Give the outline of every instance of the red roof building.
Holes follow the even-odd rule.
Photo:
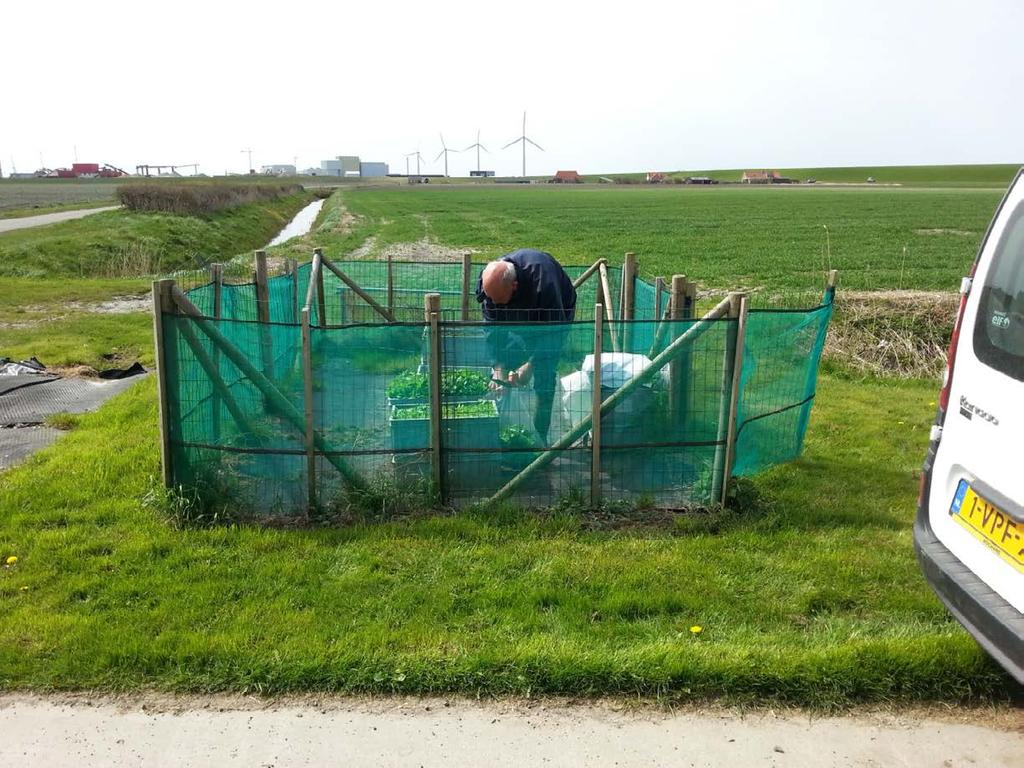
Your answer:
[[[745,171],[741,178],[741,183],[754,183],[769,184],[781,177],[777,171],[771,170],[762,170],[760,171]]]
[[[583,180],[575,170],[558,170],[552,180],[552,183],[583,183]]]

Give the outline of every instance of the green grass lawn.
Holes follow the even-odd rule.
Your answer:
[[[527,246],[547,250],[567,264],[585,264],[603,256],[619,263],[625,251],[637,251],[644,276],[685,274],[704,287],[766,287],[774,289],[820,288],[826,268],[838,268],[844,289],[917,289],[955,290],[972,260],[1001,194],[987,190],[945,190],[777,188],[564,188],[532,187],[351,189],[340,192],[347,208],[361,218],[347,233],[321,232],[312,238],[330,256],[341,257],[375,234],[377,250],[391,243],[429,239],[452,247],[480,249],[479,259]],[[826,224],[831,242],[831,258],[826,254]]]
[[[935,384],[858,382],[829,377],[822,381],[804,458],[756,479],[760,501],[743,511],[647,517],[640,511],[620,525],[594,526],[594,517],[568,508],[541,515],[502,507],[388,522],[367,518],[347,528],[287,530],[240,526],[177,530],[142,501],[158,476],[154,385],[147,381],[81,421],[60,443],[0,477],[0,558],[19,558],[0,572],[0,688],[282,692],[291,691],[623,694],[688,699],[709,697],[836,706],[862,701],[1000,700],[1010,695],[1009,681],[931,595],[914,561],[910,532],[919,467],[934,406]]]

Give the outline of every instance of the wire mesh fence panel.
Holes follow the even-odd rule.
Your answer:
[[[818,363],[832,309],[830,291],[824,305],[801,311],[777,306],[791,300],[773,296],[748,314],[736,414],[729,413],[739,324],[735,319],[656,321],[657,289],[637,279],[635,321],[620,321],[614,302],[611,322],[602,321],[599,476],[594,480],[594,299],[605,295],[597,272],[579,288],[574,322],[482,322],[474,297],[465,295],[462,263],[344,263],[338,268],[381,305],[412,322],[384,323],[376,309],[329,269],[323,272],[323,318],[316,284],[310,300],[311,405],[315,445],[313,497],[326,510],[344,505],[349,489],[379,479],[428,493],[434,465],[431,449],[432,418],[438,415],[442,501],[456,506],[497,496],[532,506],[549,505],[565,498],[588,498],[593,489],[605,500],[644,500],[670,506],[718,501],[726,472],[726,437],[731,417],[737,421],[735,475],[746,475],[799,455],[811,405]],[[258,323],[256,285],[248,281],[220,285],[220,320],[197,320],[177,314],[164,315],[173,482],[232,500],[258,514],[305,514],[309,501],[305,381],[300,308],[306,301],[311,265],[267,280],[271,323]],[[430,406],[430,325],[423,322],[423,298],[429,291],[442,293],[438,345],[440,413]],[[208,282],[194,286],[188,294],[203,315],[214,314],[216,285]],[[608,270],[610,294],[621,296],[621,270]],[[470,298],[470,323],[462,320],[463,299]],[[668,291],[661,291],[661,310],[668,306]],[[473,264],[472,289],[481,266]],[[215,344],[204,323],[220,337]]]
[[[734,475],[750,475],[768,466],[791,460],[800,454],[814,395],[819,362],[833,308],[830,296],[827,303],[813,310],[801,311],[764,310],[751,312],[748,318],[737,414],[737,452]]]
[[[330,508],[343,502],[350,485],[336,466],[327,461],[327,457],[343,462],[355,472],[363,483],[393,479],[402,487],[422,483],[425,496],[430,477],[429,429],[424,427],[423,411],[426,401],[427,372],[424,367],[424,326],[420,324],[378,324],[312,330],[313,406],[315,428],[329,447],[317,461],[317,495],[323,507]]]
[[[297,288],[297,276],[292,274],[282,274],[269,278],[268,285],[269,315],[271,322],[275,322],[297,324],[300,320],[300,310],[305,297],[299,295]]]
[[[602,419],[601,438],[602,497],[609,500],[635,500],[640,497],[665,506],[712,503],[724,462],[727,410],[731,389],[731,367],[736,320],[721,319],[709,321],[633,322],[632,344],[619,352],[602,352],[602,401],[643,373],[649,378]],[[660,368],[656,362],[670,349],[679,349]],[[604,349],[610,349],[610,339],[606,330]]]
[[[197,489],[212,500],[223,500],[258,514],[291,514],[305,510],[305,468],[302,430],[272,405],[253,377],[242,371],[194,318],[166,312],[163,319],[168,390],[174,484]],[[257,369],[269,385],[301,410],[303,399],[302,378],[293,361],[299,357],[301,344],[298,327],[223,320],[203,320]]]
[[[568,413],[559,398],[559,378],[578,369],[593,344],[592,323],[445,323],[442,335],[442,390],[445,397],[442,424],[446,495],[455,504],[489,498],[545,452],[552,452],[550,465],[531,473],[511,498],[531,506],[548,505],[566,495],[590,488],[590,455],[583,440],[576,440],[563,449],[555,448],[583,415],[572,408]]]

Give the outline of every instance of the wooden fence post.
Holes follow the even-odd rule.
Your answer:
[[[269,291],[266,256],[265,251],[259,250],[255,252],[254,261],[257,319],[260,323],[270,323]]]
[[[632,322],[635,318],[635,297],[636,279],[638,267],[635,252],[627,252],[624,256],[624,262],[622,274],[622,320],[623,324],[622,341],[622,351],[633,352],[632,346],[633,332]]]
[[[609,330],[611,346],[613,352],[619,352],[620,348],[615,329],[615,322],[611,289],[606,266],[604,262],[601,262],[598,269],[603,299],[604,312],[609,324]]]
[[[664,278],[659,276],[655,278],[654,286],[655,292],[654,320],[660,321],[662,317],[663,301],[662,295],[664,291]]]
[[[601,482],[601,419],[600,415],[602,400],[602,390],[601,364],[603,335],[603,306],[599,303],[595,305],[594,321],[593,363],[592,386],[591,421],[591,447],[592,455],[591,478],[591,507],[596,508],[600,506],[602,493]]]
[[[219,320],[222,316],[223,265],[219,264],[210,264],[209,269],[213,291],[213,317]],[[220,434],[221,396],[215,391],[211,401],[211,416],[213,423],[213,431],[214,441],[219,443]],[[219,376],[220,366],[220,350],[215,348],[213,352],[212,364]]]
[[[729,482],[735,460],[737,431],[737,409],[740,392],[742,370],[748,312],[748,298],[746,294],[738,294],[738,306],[736,310],[737,323],[735,333],[735,345],[733,362],[726,447],[722,478],[721,503],[725,506]]]
[[[266,255],[265,251],[259,250],[255,252],[254,261],[257,319],[260,324],[259,334],[260,340],[260,349],[263,373],[270,379],[274,380],[274,360],[272,346],[273,338],[269,328],[270,318],[270,305]]]
[[[168,395],[168,359],[164,334],[163,313],[172,311],[174,304],[170,297],[171,288],[174,284],[174,280],[160,280],[152,282],[153,321],[157,375],[159,418],[159,429],[162,475],[164,487],[171,488],[173,481],[172,457],[170,443],[170,405]]]
[[[424,296],[424,312],[429,331],[429,368],[428,372],[430,403],[430,442],[432,477],[435,492],[438,502],[443,503],[445,498],[443,484],[442,427],[443,414],[442,409],[442,388],[441,333],[439,318],[441,303],[440,293],[429,293]]]
[[[301,310],[301,325],[304,391],[304,428],[305,446],[307,461],[307,514],[312,513],[317,507],[315,432],[313,400],[314,395],[312,365],[310,311],[308,305]]]
[[[716,441],[711,492],[709,502],[721,502],[725,492],[724,483],[726,470],[725,466],[727,457],[730,410],[732,399],[732,387],[736,357],[738,322],[726,327],[724,354],[722,358],[722,367]],[[731,292],[727,296],[728,308],[727,318],[738,321],[742,294],[738,292]]]
[[[395,315],[395,291],[393,267],[393,257],[389,250],[386,259],[386,305],[389,312],[394,318]]]
[[[471,254],[467,253],[462,255],[462,285],[461,308],[461,318],[464,323],[469,321],[470,296],[472,289],[472,259]]]
[[[290,318],[292,322],[298,323],[300,310],[299,304],[298,277],[298,265],[296,259],[287,259],[287,268],[291,281],[291,307]]]
[[[222,315],[222,298],[223,276],[223,265],[218,263],[208,265],[210,279],[213,289],[213,316],[219,320]]]
[[[682,386],[681,391],[681,407],[683,415],[683,422],[681,426],[685,432],[689,429],[689,420],[692,415],[692,395],[694,387],[693,356],[692,350],[688,349],[679,356]],[[684,275],[683,281],[680,320],[691,321],[696,317],[697,301],[697,284]]]
[[[669,395],[669,411],[671,422],[674,430],[678,430],[681,424],[684,411],[682,399],[682,394],[684,387],[685,368],[681,359],[676,358],[670,363],[669,372],[670,376]],[[682,275],[673,275],[671,279],[671,289],[669,311],[670,326],[674,329],[669,335],[671,339],[677,327],[676,321],[684,319],[684,297],[686,277]]]
[[[328,324],[324,287],[323,274],[322,267],[316,274],[316,288],[318,315],[319,325],[323,326]],[[324,260],[322,249],[318,248],[314,250],[314,255],[319,255],[323,266]]]

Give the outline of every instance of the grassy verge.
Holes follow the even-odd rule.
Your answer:
[[[934,384],[858,382],[824,378],[803,459],[757,478],[762,501],[748,511],[647,519],[640,512],[621,526],[594,526],[592,518],[568,508],[541,515],[503,508],[326,529],[278,530],[241,526],[175,530],[142,502],[158,473],[153,382],[145,382],[79,422],[76,429],[22,467],[0,476],[0,557],[19,559],[0,573],[0,687],[9,689],[152,688],[185,691],[329,691],[633,694],[681,699],[710,697],[837,706],[856,701],[1001,699],[1008,695],[1009,682],[926,588],[913,557],[910,530],[918,469],[936,394]]]
[[[138,213],[121,210],[96,214],[79,220],[5,233],[0,238],[0,276],[39,277],[134,277],[202,266],[210,262],[228,259],[236,254],[262,246],[312,197],[308,192],[277,200],[247,205],[202,216],[182,216],[154,213]]]
[[[19,359],[35,356],[48,366],[62,368],[85,366],[96,369],[116,367],[138,360],[145,365],[153,364],[152,323],[151,315],[143,311],[116,314],[97,312],[97,305],[114,297],[144,297],[151,286],[144,280],[98,280],[26,279],[0,277],[0,357]]]

